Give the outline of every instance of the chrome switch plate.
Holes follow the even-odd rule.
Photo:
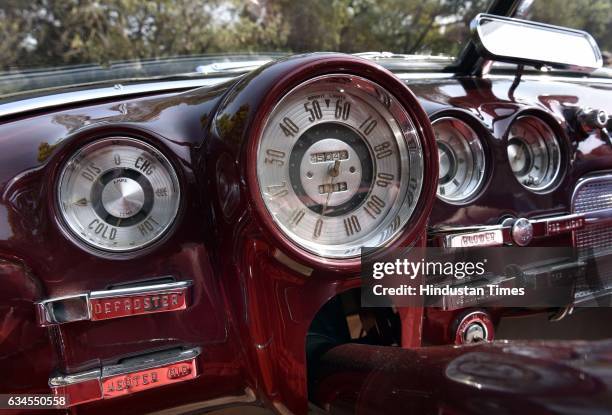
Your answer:
[[[49,299],[36,303],[38,323],[41,326],[46,326],[86,320],[95,321],[165,312],[184,310],[190,305],[190,289],[193,285],[192,281],[177,282],[156,284],[134,287],[91,292]]]

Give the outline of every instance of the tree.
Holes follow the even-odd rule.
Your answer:
[[[205,1],[189,0],[33,0],[26,2],[18,0],[5,0],[0,3],[0,68],[7,70],[22,70],[31,68],[86,64],[106,65],[112,62],[137,59],[155,59],[174,56],[234,52],[283,52],[336,51],[345,52],[384,51],[413,54],[441,54],[456,56],[469,37],[468,23],[479,12],[485,11],[490,0],[212,0]],[[612,50],[612,2],[608,0],[536,0],[529,12],[530,19],[583,29],[591,32],[603,50]]]

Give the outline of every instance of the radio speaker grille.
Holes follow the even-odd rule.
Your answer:
[[[612,226],[591,225],[581,230],[574,232],[574,244],[578,248],[580,257],[584,259],[595,256],[597,260],[595,262],[598,276],[590,275],[598,282],[588,281],[578,281],[576,289],[576,302],[594,297],[598,297],[612,289]],[[572,213],[586,213],[597,210],[612,209],[612,174],[608,174],[584,179],[577,185],[572,198]]]
[[[586,179],[577,186],[573,196],[572,205],[572,209],[574,213],[587,213],[591,211],[606,209],[612,209],[612,175],[607,175]],[[590,226],[583,230],[576,231],[574,235],[575,246],[581,250],[592,249],[594,254],[599,255],[612,254],[612,227],[604,227]]]

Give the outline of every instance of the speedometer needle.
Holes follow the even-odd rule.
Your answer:
[[[88,202],[89,201],[85,198],[82,198],[74,202],[72,202],[73,205],[82,206],[87,206]]]
[[[325,203],[323,206],[321,213],[321,218],[324,216],[327,210],[329,201],[333,190],[332,186],[335,179],[335,178],[339,176],[340,172],[340,160],[336,160],[334,163],[333,167],[330,169],[329,173],[331,177],[329,185],[331,185],[330,186],[326,199]]]

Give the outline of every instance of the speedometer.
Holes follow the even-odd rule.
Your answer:
[[[128,252],[145,247],[157,240],[166,232],[177,214],[180,192],[177,176],[169,161],[155,148],[141,141],[129,138],[105,138],[83,147],[67,161],[61,173],[58,189],[58,204],[69,235],[78,241],[96,249],[111,252]]]
[[[409,116],[393,95],[378,85],[364,78],[346,75],[327,75],[304,82],[284,96],[273,109],[264,126],[257,152],[257,173],[259,186],[265,206],[280,230],[299,247],[320,256],[330,258],[347,258],[359,255],[361,246],[378,247],[394,239],[401,231],[412,215],[423,185],[423,152],[414,126]]]

